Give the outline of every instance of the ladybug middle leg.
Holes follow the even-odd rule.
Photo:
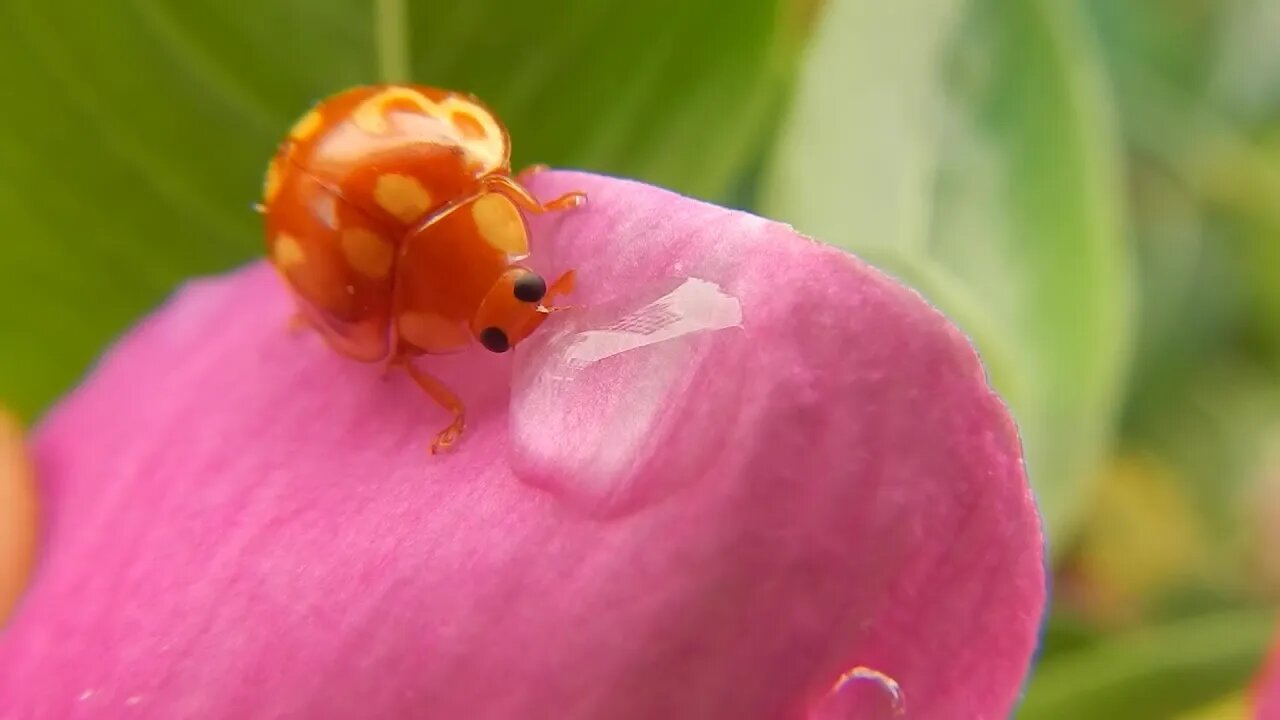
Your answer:
[[[517,181],[506,175],[495,175],[484,177],[483,183],[487,189],[500,193],[518,206],[530,212],[539,214],[551,211],[556,211],[570,209],[586,203],[587,197],[585,193],[577,191],[569,192],[546,203],[542,203]]]
[[[389,360],[383,372],[400,366],[420,388],[438,404],[453,415],[452,422],[437,434],[430,447],[431,454],[436,454],[452,445],[462,434],[465,428],[465,407],[456,394],[435,377],[415,366],[407,356],[397,355]]]
[[[286,329],[289,334],[294,335],[299,335],[311,328],[310,324],[301,310],[297,310],[291,314],[286,322]]]

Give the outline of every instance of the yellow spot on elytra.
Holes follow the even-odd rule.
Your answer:
[[[353,112],[351,117],[356,126],[365,132],[377,135],[389,132],[388,109],[393,103],[409,105],[425,115],[441,122],[454,136],[453,140],[465,149],[482,169],[493,169],[503,165],[507,157],[507,142],[505,134],[498,122],[484,107],[463,96],[448,96],[437,103],[417,91],[404,87],[392,87],[364,100]]]
[[[458,110],[453,112],[451,116],[451,120],[453,124],[461,133],[464,138],[471,139],[483,139],[488,136],[485,128],[470,112]]]
[[[339,224],[338,215],[337,201],[334,195],[325,192],[313,196],[310,203],[312,216],[327,227],[331,229],[337,229]]]
[[[507,142],[505,134],[498,122],[484,107],[464,97],[454,96],[444,100],[440,105],[437,117],[447,121],[458,134],[458,142],[473,159],[483,168],[492,169],[503,165],[507,159]]]
[[[265,203],[271,203],[280,190],[282,175],[277,158],[273,159],[269,164],[265,175],[263,192]]]
[[[386,132],[388,128],[387,117],[387,106],[396,101],[406,102],[416,107],[424,113],[433,116],[438,116],[438,106],[420,93],[405,87],[394,87],[383,91],[367,99],[356,108],[352,115],[352,119],[359,128],[371,134],[381,134]]]
[[[394,248],[375,233],[363,228],[351,228],[343,231],[341,238],[341,248],[346,259],[356,271],[370,278],[379,279],[385,277],[391,268]]]
[[[410,176],[399,174],[385,174],[377,178],[374,189],[374,198],[379,206],[403,222],[407,223],[418,219],[431,208],[431,196],[418,180]]]
[[[505,197],[496,193],[490,193],[482,196],[472,204],[472,215],[481,236],[493,247],[503,252],[513,255],[523,255],[528,253],[527,234],[523,220],[513,203]]]
[[[273,259],[277,266],[283,269],[294,267],[304,264],[306,260],[305,253],[297,239],[291,235],[283,233],[276,238],[273,250]]]
[[[302,141],[312,136],[323,124],[323,117],[320,112],[316,110],[312,110],[302,117],[291,129],[289,135],[294,141]]]

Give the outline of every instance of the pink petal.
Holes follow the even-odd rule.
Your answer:
[[[1257,720],[1275,720],[1280,719],[1280,638],[1279,636],[1270,656],[1256,682],[1254,690],[1254,699],[1256,716]]]
[[[541,196],[584,188],[588,206],[534,222],[542,263],[579,269],[579,312],[557,315],[517,357],[518,394],[509,393],[513,358],[480,352],[426,361],[469,402],[471,429],[452,453],[431,459],[425,445],[445,419],[402,375],[381,382],[376,369],[336,358],[314,338],[285,332],[289,301],[264,265],[193,285],[111,351],[95,374],[45,420],[36,446],[47,522],[39,574],[0,644],[0,694],[8,717],[248,718],[756,718],[849,717],[856,699],[886,702],[855,679],[834,698],[822,698],[844,672],[861,665],[898,681],[911,718],[1002,718],[1014,706],[1036,642],[1045,593],[1041,534],[1014,427],[964,336],[914,294],[845,254],[797,236],[786,227],[634,183],[580,174],[544,173],[534,183]],[[566,333],[598,330],[686,278],[698,278],[740,306],[741,321],[612,356],[556,380],[550,393],[537,372],[566,368]]]

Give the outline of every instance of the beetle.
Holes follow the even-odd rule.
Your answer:
[[[298,302],[294,324],[314,328],[334,351],[354,360],[403,369],[433,400],[452,414],[452,422],[432,440],[432,454],[452,445],[465,429],[465,405],[451,389],[411,361],[420,356],[458,352],[477,343],[492,352],[506,352],[532,333],[555,308],[549,302],[573,290],[574,274],[569,270],[550,283],[524,264],[529,256],[528,229],[521,211],[539,213],[566,210],[586,202],[586,194],[572,191],[543,204],[527,190],[521,179],[544,168],[532,167],[518,178],[511,175],[509,131],[491,110],[470,94],[413,84],[379,84],[346,89],[319,102],[294,124],[268,164],[261,201],[267,257]]]

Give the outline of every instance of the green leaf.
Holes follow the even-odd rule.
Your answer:
[[[798,98],[765,181],[763,210],[818,238],[855,251],[916,287],[973,337],[1000,392],[1011,405],[1024,437],[1030,473],[1057,549],[1065,545],[1088,481],[1094,476],[1110,439],[1128,351],[1130,284],[1128,260],[1122,241],[1122,199],[1114,123],[1093,50],[1069,4],[1043,0],[917,0],[902,3],[833,0],[802,74]]]
[[[1016,716],[1020,720],[1087,718],[1094,720],[1165,720],[1246,686],[1258,670],[1273,634],[1274,613],[1268,610],[1239,610],[1177,621],[1171,624],[1116,635],[1074,652],[1061,654],[1040,664],[1032,678],[1024,701]]]
[[[546,162],[597,169],[643,179],[714,200],[726,194],[733,177],[747,166],[777,101],[795,49],[794,32],[785,15],[786,0],[743,0],[732,4],[682,1],[573,0],[555,3],[494,2],[411,3],[411,26],[421,31],[414,41],[414,76],[451,78],[489,99],[514,128],[516,164]],[[449,52],[462,39],[466,52]]]
[[[1232,0],[1215,6],[1223,16],[1223,32],[1217,47],[1218,53],[1211,63],[1214,83],[1221,103],[1229,108],[1236,117],[1274,122],[1280,111],[1280,54],[1268,49],[1280,32],[1280,5],[1271,0]]]
[[[1272,490],[1280,459],[1280,376],[1257,362],[1218,354],[1176,374],[1167,382],[1164,393],[1151,392],[1134,406],[1126,441],[1136,452],[1158,458],[1171,469],[1171,478],[1188,500],[1204,530],[1194,553],[1184,554],[1183,561],[1204,591],[1223,597],[1240,599],[1267,593],[1280,582],[1280,557],[1268,540],[1280,514],[1280,506],[1271,500],[1279,487]]]
[[[1100,30],[1131,147],[1132,222],[1139,251],[1142,302],[1129,413],[1144,413],[1143,406],[1162,403],[1165,395],[1182,392],[1177,383],[1194,364],[1241,353],[1268,356],[1273,367],[1280,367],[1280,243],[1274,242],[1280,230],[1280,57],[1258,38],[1272,38],[1280,27],[1280,5],[1268,0],[1170,0],[1158,3],[1117,3],[1106,0],[1090,0],[1084,4]]]
[[[799,44],[789,4],[783,0],[744,0],[732,4],[614,0],[569,0],[555,4],[480,0],[445,4],[420,0],[130,0],[86,3],[0,2],[0,60],[8,103],[0,118],[0,206],[6,232],[0,239],[0,400],[29,418],[70,385],[105,344],[187,278],[229,268],[259,255],[260,221],[252,211],[267,158],[290,124],[318,99],[351,85],[385,79],[402,79],[475,92],[498,110],[513,134],[517,164],[541,162],[636,177],[714,200],[725,195],[756,154]]]

